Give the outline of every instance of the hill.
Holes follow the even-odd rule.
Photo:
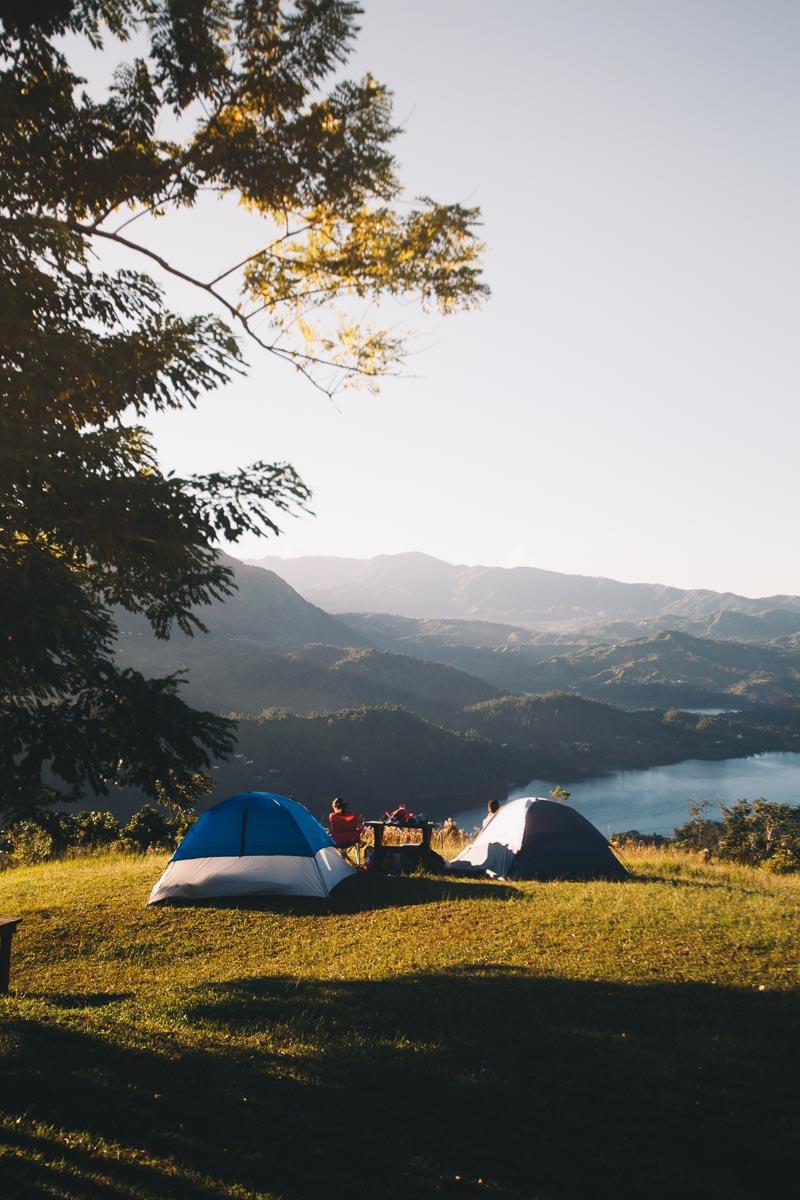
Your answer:
[[[544,696],[508,696],[474,706],[464,711],[464,727],[510,751],[528,767],[535,766],[528,777],[568,780],[619,769],[636,769],[694,759],[720,759],[746,756],[769,750],[800,750],[800,708],[765,710],[713,717],[673,710],[647,710],[631,712],[567,693]]]
[[[200,612],[209,632],[191,637],[178,633],[165,642],[155,638],[145,620],[119,613],[118,658],[123,664],[156,676],[179,671],[188,672],[182,694],[194,705],[220,712],[256,713],[275,707],[306,713],[386,703],[402,705],[427,718],[446,721],[454,710],[498,695],[498,688],[455,667],[370,648],[367,637],[307,602],[274,573],[242,564],[226,556],[224,561],[233,569],[238,587],[232,598]]]
[[[358,648],[343,649],[314,645],[253,661],[248,670],[243,663],[227,693],[230,711],[260,711],[264,708],[286,708],[300,714],[327,712],[353,707],[388,704],[404,707],[425,718],[445,721],[465,706],[498,696],[498,689],[453,667],[377,650]],[[232,698],[238,694],[239,703]]]
[[[658,706],[729,707],[759,703],[784,704],[800,698],[800,654],[792,639],[768,644],[696,637],[674,630],[616,642],[594,641],[588,636],[537,634],[498,625],[494,645],[484,623],[415,620],[371,614],[347,614],[341,618],[359,634],[408,654],[456,666],[505,690],[542,694],[552,690],[573,690],[579,694],[630,707]],[[722,614],[737,619],[741,614]]]
[[[233,571],[237,589],[230,597],[197,611],[210,633],[189,638],[177,631],[167,642],[155,639],[145,619],[120,611],[115,614],[120,630],[119,655],[122,660],[149,670],[159,670],[159,664],[166,663],[169,670],[178,661],[188,666],[197,655],[202,655],[210,642],[244,650],[282,650],[295,648],[315,642],[343,646],[365,645],[365,640],[352,629],[307,601],[274,572],[249,566],[223,553],[220,560]]]
[[[160,650],[148,638],[129,651],[124,660],[130,665],[163,672],[184,669],[190,672],[182,694],[195,705],[224,713],[256,714],[267,708],[285,708],[301,714],[388,703],[401,705],[426,718],[445,721],[465,705],[498,695],[499,689],[456,668],[406,656],[358,647],[305,646],[281,653],[272,653],[252,645],[243,645],[213,638],[199,638]]]
[[[240,719],[236,757],[212,768],[216,786],[207,804],[246,790],[270,790],[298,798],[320,817],[328,811],[331,798],[340,792],[368,816],[375,816],[401,798],[433,818],[476,807],[536,778],[564,782],[613,770],[673,763],[689,758],[722,759],[772,750],[800,750],[800,709],[776,709],[718,718],[668,711],[629,712],[568,694],[542,697],[504,697],[472,705],[454,715],[452,727],[447,729],[394,706],[366,707],[307,717],[275,709]],[[102,803],[124,817],[143,802],[141,795],[125,791]]]
[[[529,671],[530,691],[545,691],[553,688],[574,690],[584,695],[634,707],[657,705],[719,706],[752,703],[787,704],[800,698],[800,656],[780,648],[695,637],[670,630],[651,638],[625,641],[615,645],[592,647],[571,655],[552,657]]]
[[[213,770],[218,784],[216,798],[248,790],[272,790],[301,799],[318,815],[327,814],[332,796],[339,792],[374,816],[404,798],[417,810],[439,817],[446,815],[456,801],[463,801],[463,807],[479,804],[492,795],[505,795],[510,787],[526,781],[527,760],[479,736],[441,728],[405,710],[387,705],[309,717],[271,710],[239,721],[239,752],[230,764],[221,764]]]
[[[165,862],[161,856],[75,859],[0,873],[0,910],[24,918],[14,946],[12,993],[0,1003],[0,1126],[4,1200],[115,1198],[142,1200],[304,1200],[318,1196],[406,1199],[570,1200],[644,1193],[650,1200],[741,1200],[782,1194],[795,1169],[800,880],[742,868],[700,866],[688,858],[652,855],[632,861],[637,877],[628,884],[513,883],[422,877],[360,877],[343,886],[331,906],[276,901],[145,909],[143,903]]]
[[[331,612],[381,612],[419,618],[461,618],[490,621],[538,629],[572,630],[618,621],[667,620],[671,623],[706,620],[728,610],[758,615],[777,610],[800,611],[800,597],[778,596],[755,599],[703,589],[687,590],[656,584],[629,584],[601,577],[570,575],[527,567],[506,568],[454,565],[416,552],[363,560],[328,557],[279,558],[273,556],[257,560],[257,564],[275,571],[307,598]]]

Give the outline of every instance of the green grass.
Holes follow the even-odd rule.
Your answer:
[[[772,1194],[796,1169],[791,1119],[796,1114],[800,879],[654,854],[635,860],[636,880],[630,884],[517,884],[424,877],[354,879],[341,888],[334,906],[268,901],[242,906],[143,908],[162,858],[93,857],[15,869],[0,874],[0,912],[25,918],[15,942],[11,996],[0,998],[0,1193],[5,1197],[246,1198],[483,1196],[548,1200],[611,1196],[727,1198]]]

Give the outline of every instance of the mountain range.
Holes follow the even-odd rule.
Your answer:
[[[452,724],[462,709],[508,692],[534,694],[563,690],[627,707],[739,707],[757,704],[783,705],[800,700],[800,658],[796,635],[764,643],[695,636],[674,630],[614,641],[599,641],[588,632],[548,633],[483,620],[412,618],[370,613],[330,615],[303,598],[273,572],[227,559],[239,588],[227,602],[212,605],[202,613],[210,634],[191,637],[179,634],[167,641],[156,640],[144,620],[119,613],[119,659],[147,673],[187,672],[185,695],[194,704],[219,711],[256,714],[267,708],[284,708],[301,715],[387,703],[400,705],[429,720]],[[751,621],[760,619],[745,613],[718,614],[718,627],[726,615]],[[779,615],[791,618],[788,608]]]
[[[625,623],[654,622],[674,628],[712,623],[724,612],[760,617],[788,612],[798,617],[795,629],[785,628],[784,634],[800,630],[800,596],[778,595],[756,599],[702,589],[686,590],[658,584],[621,582],[606,578],[564,574],[530,567],[506,568],[452,564],[415,552],[362,560],[336,557],[261,558],[250,563],[273,571],[311,602],[334,614],[349,612],[380,612],[415,618],[451,618],[496,622],[538,631],[571,631]]]

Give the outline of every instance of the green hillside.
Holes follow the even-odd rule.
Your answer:
[[[645,710],[632,712],[570,694],[555,694],[547,696],[511,696],[473,706],[464,712],[464,725],[486,739],[506,746],[527,763],[537,763],[536,776],[574,778],[624,768],[639,768],[697,758],[719,759],[744,756],[768,750],[800,750],[800,708],[757,710],[747,713],[714,717],[671,710]]]
[[[784,704],[800,697],[800,658],[782,649],[730,641],[697,638],[670,630],[653,638],[640,639],[607,646],[596,646],[576,654],[552,658],[536,667],[537,690],[570,688],[582,694],[633,706],[682,704],[691,706],[720,705],[728,702]]]
[[[318,816],[327,812],[332,796],[340,792],[373,816],[401,798],[434,818],[479,805],[537,777],[562,782],[607,771],[672,763],[687,759],[740,757],[768,750],[800,750],[800,708],[778,708],[716,718],[659,710],[631,712],[572,695],[558,694],[542,697],[503,697],[454,711],[450,728],[425,720],[401,707],[385,705],[307,716],[274,709],[239,719],[237,752],[230,762],[213,766],[214,790],[207,802],[213,803],[244,790],[271,790],[303,800]],[[145,798],[131,790],[110,795],[101,805],[126,818]]]
[[[499,625],[492,636],[490,622],[421,621],[367,614],[347,614],[343,618],[359,635],[396,651],[450,664],[506,690],[539,694],[552,690],[572,690],[582,695],[632,707],[657,706],[718,707],[757,703],[782,704],[800,698],[800,655],[791,639],[761,644],[754,638],[737,641],[714,634],[701,638],[672,629],[642,637],[632,637],[613,626],[577,637],[573,635],[534,634]],[[729,621],[717,620],[717,630],[738,628],[737,620],[757,622],[762,619],[742,614],[723,614]],[[799,617],[781,612],[773,628],[790,627]]]
[[[87,1200],[306,1200],[320,1196],[429,1200],[440,1197],[545,1200],[645,1195],[651,1200],[741,1200],[785,1194],[796,1165],[800,879],[658,856],[635,860],[636,880],[629,884],[507,883],[423,877],[355,879],[341,889],[332,907],[275,902],[147,910],[142,906],[165,860],[108,857],[17,868],[0,875],[0,909],[23,917],[14,952],[13,994],[0,1001],[0,1175],[4,1200]]]
[[[249,566],[223,554],[220,559],[234,574],[237,589],[227,600],[215,602],[197,611],[209,633],[189,637],[175,630],[167,641],[157,639],[145,618],[119,610],[114,614],[119,627],[118,657],[123,664],[147,672],[161,673],[183,669],[202,675],[201,687],[205,690],[214,673],[228,659],[232,660],[232,678],[237,669],[246,665],[249,656],[275,653],[315,643],[342,646],[363,646],[367,642],[359,633],[305,600],[273,572]]]
[[[441,728],[399,708],[385,705],[305,718],[273,710],[239,721],[239,756],[213,771],[218,783],[217,798],[250,789],[272,790],[300,798],[316,812],[327,812],[331,797],[340,792],[356,804],[368,803],[373,814],[404,798],[431,815],[444,815],[453,799],[464,797],[478,803],[488,794],[504,794],[512,784],[524,783],[529,776],[525,759],[485,739]]]
[[[218,712],[258,713],[267,708],[285,708],[300,714],[387,703],[406,706],[415,713],[432,720],[445,720],[462,707],[500,695],[498,688],[453,667],[372,649],[313,644],[275,654],[252,645],[231,644],[217,639],[196,639],[184,693],[191,702]],[[185,657],[175,663],[174,670],[187,663]],[[167,648],[162,654],[168,663],[171,651]]]

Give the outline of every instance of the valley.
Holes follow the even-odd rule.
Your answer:
[[[307,600],[273,571],[224,559],[237,578],[238,591],[228,602],[207,609],[208,634],[157,641],[142,622],[120,614],[119,659],[124,665],[153,674],[184,673],[183,693],[193,705],[237,717],[239,745],[231,761],[213,764],[215,788],[209,802],[240,790],[274,790],[302,797],[319,813],[337,791],[359,804],[381,808],[401,797],[433,816],[445,815],[457,801],[464,809],[536,779],[570,781],[692,760],[719,761],[769,752],[800,751],[800,656],[791,636],[762,641],[697,636],[673,629],[610,642],[573,629],[533,630],[483,619],[344,612],[333,616]],[[137,796],[114,797],[122,809],[136,806]],[[725,709],[716,715],[686,712],[691,708]],[[793,609],[781,610],[791,627]]]

